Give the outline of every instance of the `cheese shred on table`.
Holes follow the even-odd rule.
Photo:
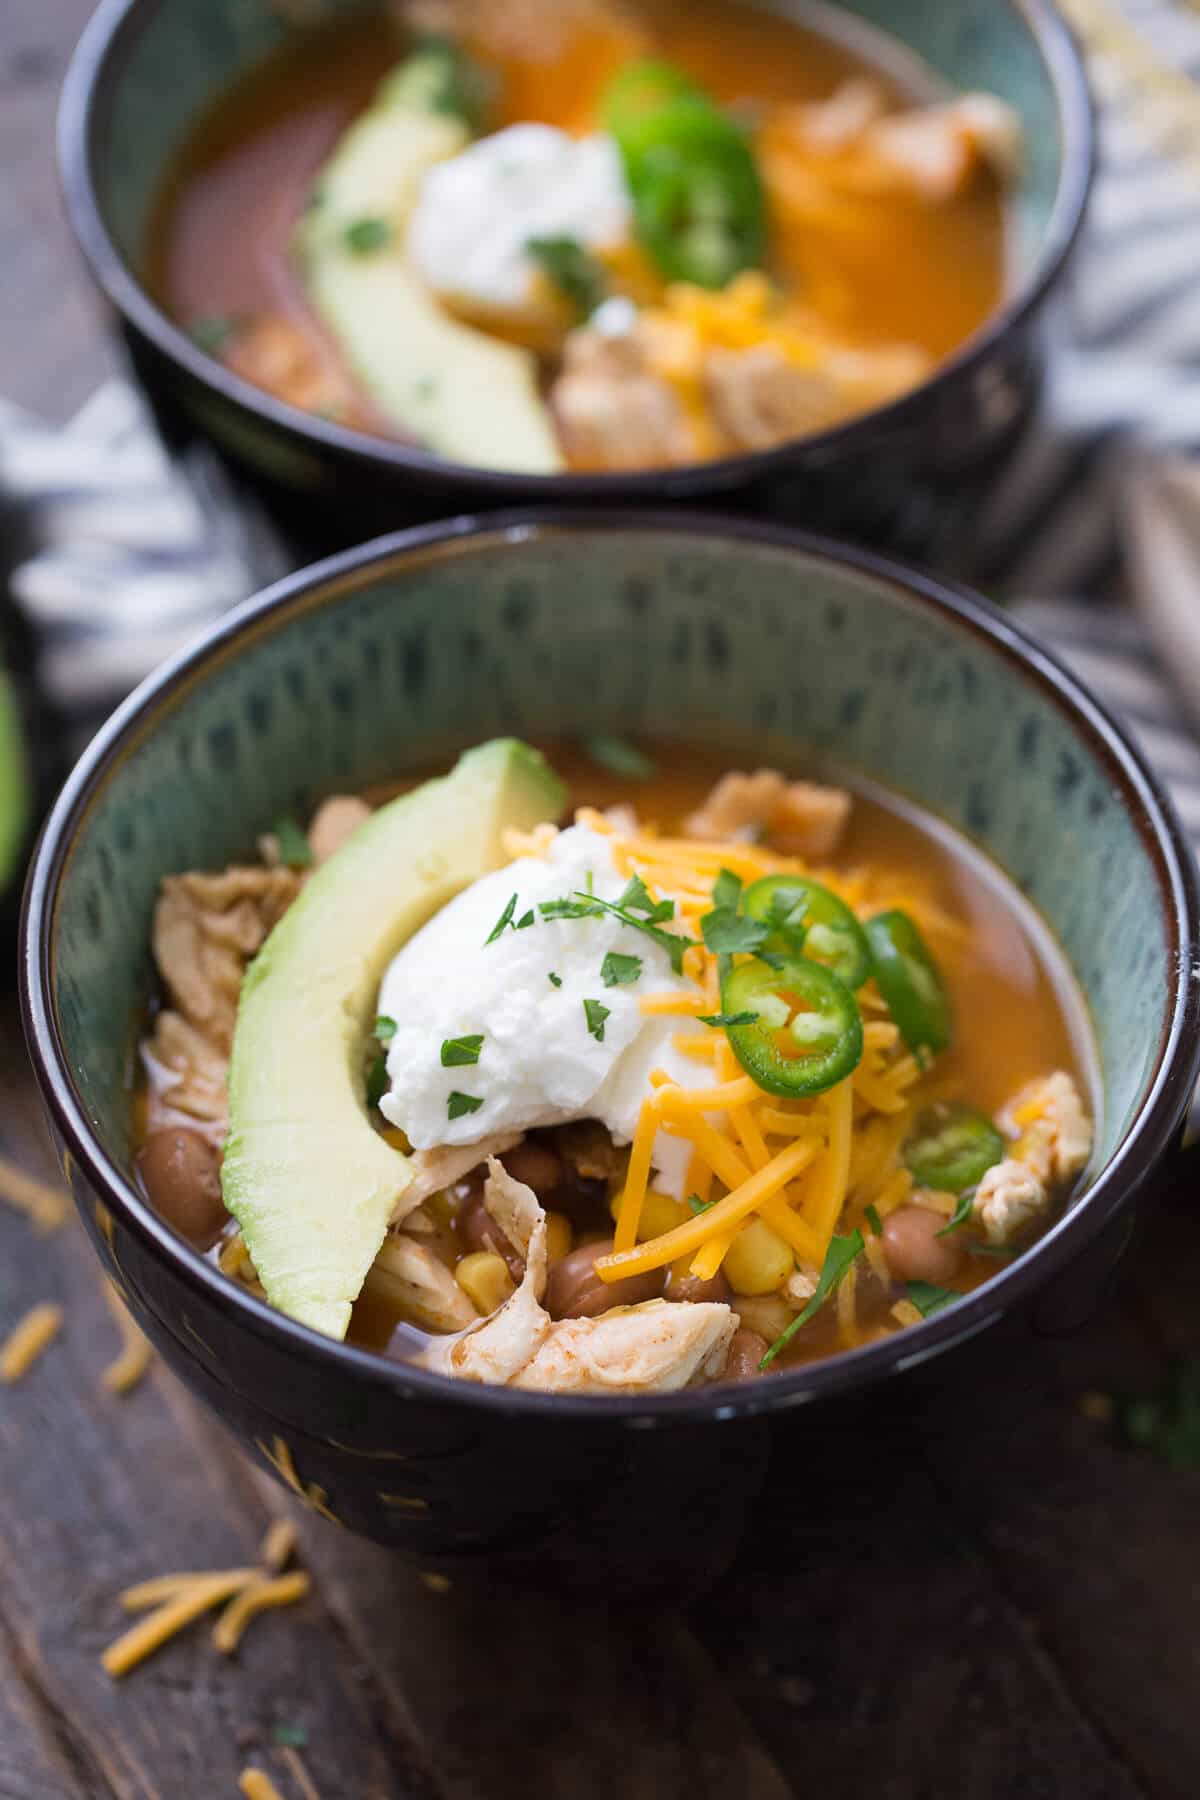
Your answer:
[[[27,1374],[42,1353],[57,1336],[61,1328],[63,1317],[62,1307],[51,1303],[42,1303],[35,1306],[20,1320],[0,1347],[0,1382],[7,1385],[17,1382]]]
[[[234,1652],[253,1617],[263,1609],[296,1603],[311,1592],[311,1581],[306,1572],[280,1573],[296,1548],[296,1531],[289,1519],[275,1519],[263,1539],[260,1564],[217,1571],[169,1573],[126,1588],[118,1598],[125,1611],[153,1610],[106,1649],[100,1660],[106,1672],[116,1680],[172,1639],[179,1631],[219,1604],[224,1608],[213,1632],[214,1645],[226,1655]]]
[[[132,1391],[145,1376],[152,1364],[154,1354],[151,1346],[136,1324],[120,1297],[110,1283],[106,1281],[103,1287],[104,1297],[115,1320],[122,1339],[122,1347],[117,1357],[102,1370],[102,1383],[109,1392],[122,1395]]]
[[[7,1159],[0,1157],[0,1198],[25,1214],[36,1230],[43,1233],[58,1229],[69,1215],[70,1199],[65,1192],[28,1175]]]

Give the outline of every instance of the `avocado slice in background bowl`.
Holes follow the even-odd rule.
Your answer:
[[[12,678],[0,667],[0,895],[7,896],[15,881],[29,834],[33,811],[30,767],[18,700]]]

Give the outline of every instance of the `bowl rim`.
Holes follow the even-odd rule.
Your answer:
[[[912,391],[832,427],[767,449],[670,469],[540,474],[489,468],[450,459],[411,444],[355,430],[278,400],[211,358],[153,301],[110,234],[94,177],[96,144],[108,114],[105,76],[133,39],[142,17],[170,0],[101,0],[74,49],[62,89],[56,126],[59,175],[68,217],[95,280],[122,317],[169,362],[232,405],[295,437],[374,469],[386,467],[425,483],[456,483],[479,491],[478,505],[513,503],[518,494],[532,505],[591,499],[617,505],[640,498],[654,505],[667,498],[732,490],[785,469],[799,456],[818,464],[855,451],[878,432],[903,431],[952,384],[986,364],[999,344],[1037,310],[1058,279],[1082,229],[1097,164],[1096,115],[1084,61],[1073,29],[1052,0],[1003,0],[1029,31],[1055,92],[1063,164],[1041,252],[1015,289],[969,338]]]
[[[100,729],[65,783],[42,831],[28,875],[21,921],[18,975],[27,1047],[53,1123],[89,1184],[154,1258],[164,1259],[183,1286],[232,1311],[246,1330],[305,1361],[332,1362],[347,1375],[403,1399],[424,1399],[500,1412],[609,1420],[640,1428],[703,1418],[744,1417],[822,1399],[903,1371],[973,1336],[1030,1297],[1101,1234],[1176,1140],[1200,1069],[1200,879],[1191,847],[1165,788],[1116,720],[1053,655],[976,593],[868,551],[777,525],[682,510],[530,509],[455,518],[383,536],[294,573],[238,606],[147,678]],[[1017,669],[1080,731],[1124,798],[1155,870],[1174,979],[1160,1030],[1157,1067],[1134,1119],[1087,1193],[1027,1253],[954,1306],[902,1332],[756,1383],[695,1388],[649,1400],[633,1396],[561,1396],[459,1382],[323,1336],[238,1289],[168,1226],[99,1144],[70,1074],[53,1001],[54,927],[58,891],[78,827],[98,794],[164,713],[235,651],[242,634],[283,630],[291,616],[335,602],[364,581],[447,555],[504,553],[507,544],[590,533],[644,533],[664,539],[714,540],[730,549],[762,547],[862,574],[903,604],[974,635]]]

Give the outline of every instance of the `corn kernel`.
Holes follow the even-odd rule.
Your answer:
[[[645,1194],[637,1234],[640,1243],[663,1235],[688,1219],[691,1215],[685,1204],[649,1187]],[[618,1217],[623,1198],[623,1191],[615,1195],[610,1203],[610,1210],[614,1220]]]
[[[548,1255],[551,1261],[565,1257],[573,1247],[574,1235],[570,1220],[561,1212],[549,1211],[546,1214],[546,1239]]]
[[[513,1282],[503,1258],[495,1252],[474,1252],[461,1259],[455,1270],[455,1278],[482,1317],[491,1316],[515,1291]]]
[[[760,1219],[752,1219],[743,1226],[724,1257],[723,1270],[735,1293],[753,1296],[773,1293],[784,1283],[794,1266],[794,1252],[784,1240]]]

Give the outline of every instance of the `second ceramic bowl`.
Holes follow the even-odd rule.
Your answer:
[[[952,535],[953,521],[971,518],[980,491],[1021,429],[1037,386],[1044,305],[1060,277],[1084,215],[1093,164],[1093,125],[1081,58],[1058,11],[1045,0],[850,0],[829,13],[899,40],[955,89],[995,92],[1017,110],[1026,133],[1027,165],[1012,202],[1010,293],[995,317],[913,393],[837,428],[764,452],[667,472],[527,477],[457,465],[402,443],[363,434],[274,400],[207,357],[153,302],[141,282],[147,225],[163,175],[190,122],[250,65],[303,23],[361,4],[361,0],[325,0],[292,8],[267,0],[103,0],[81,41],[63,90],[59,154],[71,220],[95,274],[127,326],[135,360],[171,429],[208,434],[265,486],[302,542],[346,543],[378,530],[487,505],[706,499],[917,554]],[[780,0],[782,11],[809,12],[794,0]]]

